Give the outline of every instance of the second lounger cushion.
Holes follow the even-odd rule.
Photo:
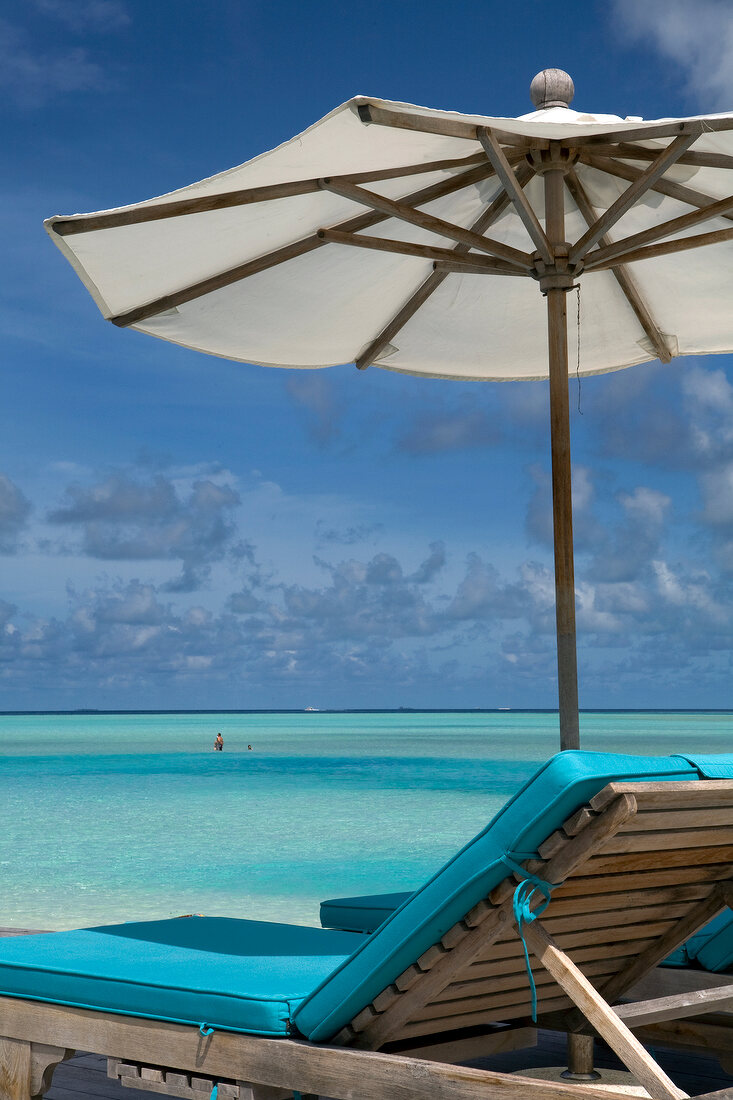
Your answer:
[[[720,914],[704,928],[698,936],[692,938],[695,942],[691,946],[691,957],[701,966],[710,971],[721,972],[733,967],[733,912],[727,911]]]
[[[325,928],[345,930],[356,932],[371,933],[378,927],[400,906],[410,897],[410,892],[400,892],[334,899],[323,901],[320,905],[320,925]]]

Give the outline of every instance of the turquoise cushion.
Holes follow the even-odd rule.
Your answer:
[[[733,966],[733,912],[727,910],[719,914],[660,964],[665,967],[679,967],[700,966],[709,971],[720,972]]]
[[[0,990],[2,994],[195,1025],[206,1025],[265,1036],[288,1036],[294,1010],[309,993],[362,942],[363,936],[314,928],[223,918],[194,917],[113,925],[82,930],[0,939]]]
[[[733,912],[727,910],[719,915],[703,929],[701,933],[693,938],[695,942],[692,947],[692,957],[700,965],[709,971],[718,972],[724,971],[733,966]]]
[[[323,928],[338,929],[366,933],[371,933],[411,895],[407,892],[401,892],[326,900],[320,903],[320,921]]]
[[[501,857],[509,851],[522,854],[532,852],[573,813],[611,780],[695,780],[701,775],[690,760],[680,757],[645,757],[574,751],[561,753],[550,759],[498,813],[491,824],[399,907],[371,936],[365,937],[353,955],[343,963],[295,1010],[294,1023],[306,1037],[316,1041],[330,1039],[453,925],[507,875],[508,868]],[[733,779],[733,753],[714,758],[725,774]]]

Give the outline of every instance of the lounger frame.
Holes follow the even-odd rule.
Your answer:
[[[733,1075],[733,1011],[706,1013],[680,1019],[670,1019],[635,1027],[635,1033],[646,1044],[668,1047],[717,1058],[725,1072]],[[636,1001],[658,999],[722,987],[729,987],[733,998],[733,974],[713,973],[700,969],[660,967],[649,974],[628,991],[629,1000]]]
[[[593,1086],[546,1082],[449,1064],[459,1054],[462,1029],[515,1020],[519,1033],[527,1027],[528,995],[523,950],[512,912],[513,891],[523,875],[514,872],[505,879],[364,1009],[328,1045],[216,1032],[204,1038],[195,1028],[2,996],[0,1002],[0,1100],[29,1100],[47,1089],[54,1066],[78,1049],[103,1054],[119,1063],[151,1067],[150,1089],[177,1093],[165,1074],[199,1078],[234,1082],[240,1100],[275,1100],[294,1091],[346,1100],[427,1100],[509,1100],[516,1096],[553,1100],[607,1100],[607,1094]],[[559,885],[542,917],[524,926],[524,938],[536,961],[540,1022],[578,1035],[601,1034],[655,1100],[680,1100],[684,1097],[632,1031],[733,1007],[731,983],[614,1007],[669,954],[733,901],[733,779],[687,782],[610,783],[539,848],[539,859],[525,862],[525,870]],[[430,1059],[421,1054],[426,1042],[434,1044]],[[432,1060],[443,1046],[446,1061]]]

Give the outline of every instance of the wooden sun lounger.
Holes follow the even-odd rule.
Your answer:
[[[457,1068],[449,1061],[476,1056],[475,1030],[501,1024],[527,1028],[528,988],[524,952],[512,911],[515,888],[522,875],[509,875],[403,972],[326,1045],[284,1038],[270,1039],[219,1031],[205,1038],[195,1028],[7,997],[0,1002],[0,1100],[25,1100],[43,1094],[55,1065],[77,1048],[111,1057],[113,1071],[137,1086],[182,1096],[203,1096],[211,1082],[231,1082],[230,1095],[246,1100],[275,1100],[294,1091],[348,1100],[470,1100],[521,1097],[551,1100],[604,1100],[608,1095],[593,1086],[539,1081],[478,1069]],[[558,885],[543,915],[523,928],[537,987],[539,1021],[579,1036],[575,1049],[587,1052],[587,1035],[600,1034],[656,1100],[677,1100],[683,1096],[633,1032],[733,1006],[731,984],[613,1007],[663,959],[733,900],[733,779],[700,781],[610,783],[539,847],[540,859],[524,864],[526,871]]]

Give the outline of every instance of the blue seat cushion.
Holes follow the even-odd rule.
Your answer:
[[[322,928],[338,929],[366,933],[371,933],[406,900],[411,896],[409,892],[398,892],[327,900],[320,903],[320,920]]]
[[[285,1036],[291,1033],[291,1020],[296,1007],[349,955],[364,936],[346,932],[227,918],[191,917],[113,925],[80,930],[0,939],[0,994],[9,995],[199,1026],[203,1023],[224,1029],[266,1036]]]

